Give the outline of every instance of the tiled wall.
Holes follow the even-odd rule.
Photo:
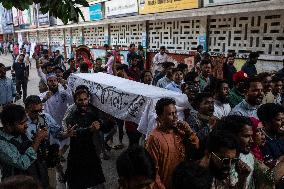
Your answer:
[[[278,11],[274,11],[272,12],[259,12],[247,14],[230,15],[226,15],[212,16],[210,20],[210,31],[209,46],[211,51],[219,52],[223,52],[234,51],[241,54],[246,53],[250,51],[258,51],[265,55],[280,56],[278,55],[284,56],[284,12]]]
[[[165,46],[170,52],[175,53],[188,53],[188,51],[196,49],[198,42],[198,36],[206,34],[206,17],[201,18],[195,18],[183,20],[179,20],[153,21],[149,22],[149,50],[152,51],[156,50],[160,48],[160,46]]]
[[[142,40],[143,31],[145,34],[146,30],[146,24],[145,22],[141,22],[139,23],[132,23],[114,24],[110,25],[110,41],[111,45],[116,45],[122,47],[127,47],[132,43],[136,44],[136,47]]]

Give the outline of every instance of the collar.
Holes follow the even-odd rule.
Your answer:
[[[172,84],[175,88],[179,88],[180,90],[181,86],[177,84],[173,81],[171,82]]]
[[[9,141],[10,140],[15,137],[16,136],[14,136],[2,131],[1,129],[0,132],[0,136],[4,137],[5,139]]]
[[[259,106],[254,106],[250,105],[245,99],[242,101],[242,105],[245,109],[250,110],[257,110]]]

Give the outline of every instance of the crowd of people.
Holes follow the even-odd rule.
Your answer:
[[[101,159],[107,160],[111,159],[110,151],[124,149],[116,161],[116,167],[118,175],[118,189],[140,189],[144,188],[155,189],[226,189],[230,188],[243,189],[284,188],[284,107],[283,94],[284,68],[274,73],[257,73],[256,65],[260,54],[253,51],[239,72],[234,65],[235,54],[229,52],[222,66],[222,78],[216,78],[212,70],[215,66],[210,56],[199,45],[195,58],[195,63],[192,69],[183,63],[171,63],[165,47],[161,47],[152,62],[151,70],[146,69],[146,60],[143,48],[130,44],[126,65],[121,62],[118,47],[111,51],[109,46],[105,44],[106,56],[95,60],[92,68],[82,59],[76,60],[72,58],[65,65],[63,57],[58,50],[51,58],[48,51],[44,50],[41,56],[35,55],[37,73],[40,78],[38,95],[27,95],[28,69],[31,64],[24,47],[15,59],[12,69],[15,74],[15,82],[6,76],[6,68],[4,64],[0,64],[1,107],[0,152],[2,179],[1,188],[25,189],[56,188],[84,189],[91,188],[102,189],[106,180],[102,168]],[[156,125],[148,135],[144,135],[137,130],[138,123],[117,119],[95,107],[92,102],[92,94],[87,86],[79,85],[73,92],[68,85],[68,79],[71,74],[82,73],[95,74],[99,72],[104,72],[119,77],[170,90],[187,96],[188,106],[177,110],[175,100],[167,97],[159,99],[155,105]],[[25,107],[12,103],[22,97]],[[116,132],[118,132],[119,143],[115,144],[113,139]],[[128,143],[123,143],[124,131],[127,135]]]

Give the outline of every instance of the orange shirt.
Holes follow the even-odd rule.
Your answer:
[[[154,189],[171,189],[171,179],[173,171],[178,164],[185,160],[185,148],[183,144],[180,136],[176,134],[172,131],[169,131],[168,133],[160,131],[155,129],[148,138],[146,142],[146,148],[152,157],[156,165],[157,172],[157,176]]]

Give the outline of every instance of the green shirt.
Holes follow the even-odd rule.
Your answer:
[[[234,107],[241,102],[242,102],[242,101],[244,98],[244,96],[234,87],[230,90],[229,95],[229,103],[233,109],[233,107]]]

